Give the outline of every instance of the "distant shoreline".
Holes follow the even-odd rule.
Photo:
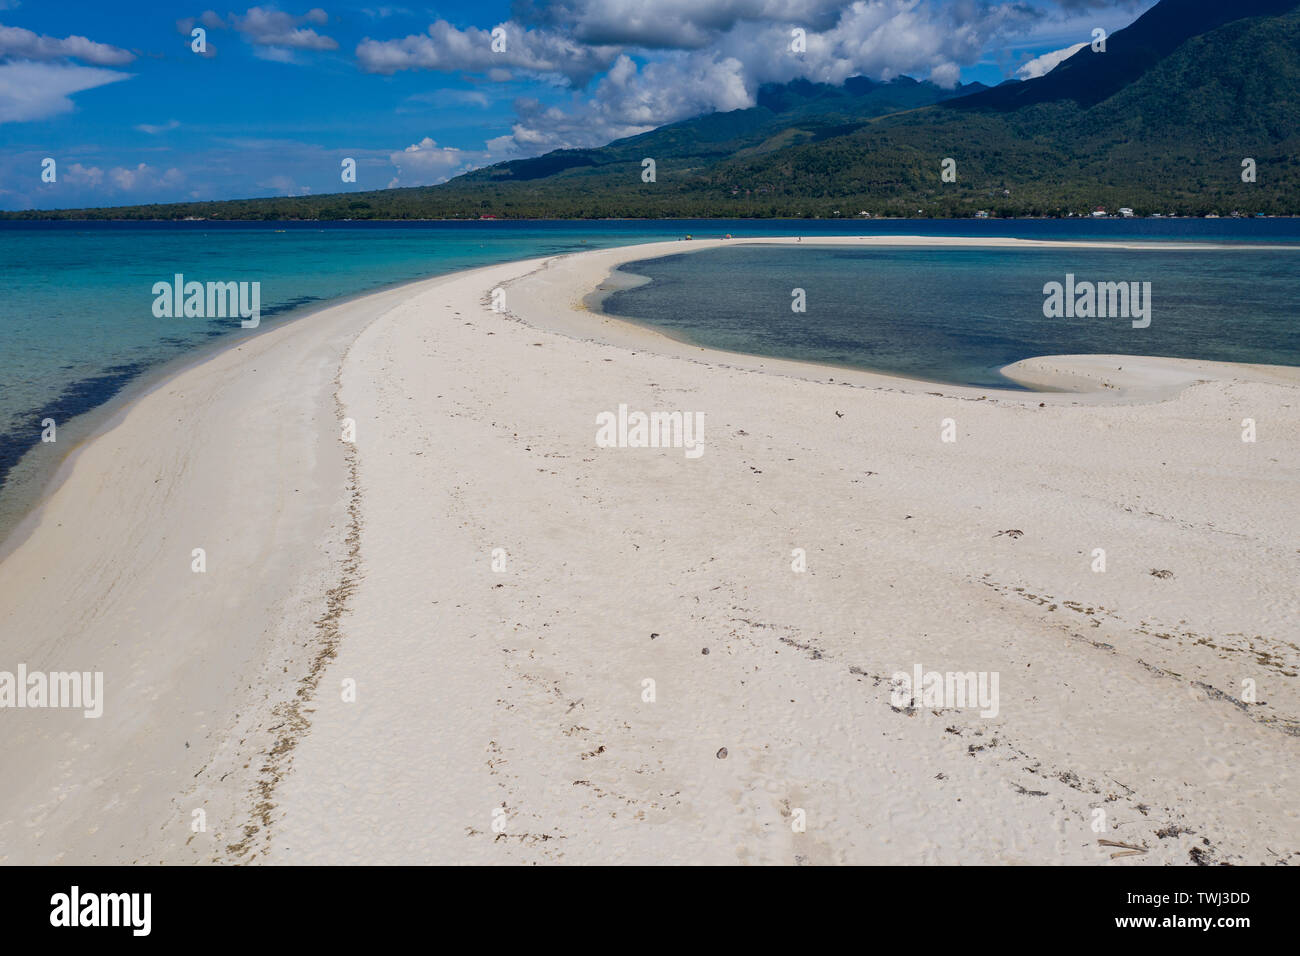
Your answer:
[[[869,217],[798,217],[776,216],[767,217],[710,215],[659,217],[522,217],[500,216],[470,218],[466,217],[343,218],[289,219],[206,217],[77,217],[31,214],[26,211],[0,211],[0,222],[137,223],[308,223],[369,223],[448,222],[462,223],[595,222],[694,222],[698,221],[777,222],[934,222],[938,223],[1048,221],[1071,222],[1143,221],[1173,220],[1232,221],[1285,220],[1300,219],[1300,212],[1289,214],[1210,215],[1176,214],[1081,216],[1030,215],[1020,216],[1003,216],[921,217],[874,215]]]

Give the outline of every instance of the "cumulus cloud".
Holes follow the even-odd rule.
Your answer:
[[[339,48],[337,42],[329,37],[318,34],[315,30],[302,25],[308,23],[323,25],[328,22],[328,15],[321,9],[315,8],[298,17],[276,10],[253,6],[242,16],[232,16],[234,29],[243,34],[255,45],[280,47],[304,50],[331,50]]]
[[[215,29],[229,29],[230,25],[213,11],[209,10],[196,17],[189,17],[176,20],[176,27],[178,32],[186,35],[190,34],[196,25],[210,30]]]
[[[978,61],[990,44],[1038,20],[1042,13],[1024,4],[959,0],[945,5],[917,0],[859,0],[846,4],[800,0],[793,9],[824,29],[805,28],[806,50],[792,50],[792,26],[782,7],[757,0],[736,0],[709,7],[669,1],[679,11],[678,38],[686,46],[708,32],[709,47],[657,51],[650,61],[639,65],[630,52],[620,53],[588,96],[576,97],[565,108],[543,107],[531,100],[519,100],[511,133],[488,143],[493,154],[524,155],[556,148],[594,146],[707,112],[752,107],[760,84],[804,78],[837,85],[858,74],[888,80],[904,74],[926,78],[949,89],[960,81],[961,67]],[[596,16],[601,4],[565,0],[566,8],[581,24],[583,15]],[[667,37],[668,25],[659,25],[661,39]]]
[[[714,110],[738,109],[753,105],[753,99],[744,84],[742,66],[737,60],[694,57],[654,62],[641,67],[624,54],[598,83],[590,96],[575,97],[569,107],[548,106],[531,97],[515,100],[516,119],[509,134],[490,140],[487,145],[495,160],[542,153],[553,149],[591,147],[648,131],[661,125]]]
[[[437,184],[457,175],[482,165],[490,159],[487,152],[461,150],[453,147],[440,147],[431,137],[425,137],[419,142],[390,154],[389,160],[398,170],[398,174],[388,183],[389,187]]]
[[[129,51],[109,45],[96,42],[82,36],[73,35],[62,39],[45,35],[40,35],[22,28],[0,25],[0,57],[39,61],[75,59],[98,66],[118,66],[132,61],[135,57]]]
[[[746,87],[743,63],[730,57],[679,54],[667,60],[656,61],[640,66],[627,55],[621,55],[588,97],[576,98],[569,111],[553,106],[546,107],[534,99],[519,99],[515,105],[518,116],[510,135],[488,143],[493,154],[530,154],[551,149],[593,146],[647,131],[659,125],[713,110],[733,110],[753,105],[753,98]]]
[[[0,123],[38,120],[68,112],[74,109],[74,103],[69,97],[73,94],[130,78],[130,74],[105,69],[68,64],[42,63],[25,61],[0,64]]]
[[[63,181],[67,184],[78,186],[100,186],[104,180],[104,172],[101,168],[93,166],[87,167],[80,163],[74,163],[69,166],[65,167],[61,174]]]
[[[0,123],[38,120],[68,112],[74,108],[72,94],[129,78],[130,74],[100,68],[125,64],[136,58],[129,51],[76,35],[61,38],[35,33],[26,29],[0,25]]]
[[[547,30],[527,30],[510,21],[498,26],[505,31],[505,49],[494,53],[492,31],[478,28],[459,29],[441,19],[428,26],[426,33],[383,41],[366,38],[357,46],[356,54],[361,67],[368,72],[386,74],[412,69],[459,71],[498,75],[511,68],[536,74],[561,76],[573,86],[581,86],[608,67],[618,53],[616,48],[582,43],[570,36]]]
[[[1080,43],[1058,50],[1045,53],[1027,62],[1017,70],[1016,76],[1023,80],[1036,78],[1045,75],[1061,63],[1089,45],[1088,41]]]
[[[859,0],[848,5],[832,28],[808,36],[808,52],[801,58],[799,75],[824,82],[841,83],[853,74],[888,80],[903,74],[928,75],[938,69],[940,77],[952,77],[954,69],[977,62],[990,43],[1007,36],[1039,18],[1042,14],[1022,3],[986,3],[975,0],[961,0],[941,6],[915,0]],[[764,70],[774,79],[793,79],[790,58],[786,57]]]
[[[134,168],[116,167],[109,170],[107,175],[110,182],[115,189],[122,191],[131,191],[145,189],[155,189],[163,187],[177,187],[185,180],[184,174],[178,169],[172,167],[164,171],[140,162]]]
[[[179,186],[185,179],[184,173],[174,167],[164,170],[141,163],[133,167],[116,166],[105,170],[98,166],[88,166],[81,163],[72,163],[59,168],[59,183],[66,186],[88,188],[106,187],[109,192],[126,192]]]
[[[503,82],[521,73],[562,77],[572,89],[583,89],[600,76],[593,89],[563,106],[544,106],[532,99],[519,99],[511,132],[487,144],[493,156],[530,155],[556,148],[594,146],[705,112],[752,107],[759,85],[802,78],[837,84],[856,74],[887,80],[905,74],[927,78],[946,88],[958,84],[962,66],[977,62],[991,44],[1043,18],[1043,11],[1020,0],[789,0],[655,0],[516,0],[513,19],[498,26],[506,31],[506,50],[492,52],[492,30],[456,27],[439,19],[424,33],[391,40],[364,39],[355,50],[360,67],[369,72],[386,74],[415,69],[468,72]],[[792,50],[792,31],[799,28],[806,38],[806,50]]]
[[[177,31],[188,36],[197,24],[209,30],[235,30],[253,47],[255,55],[263,59],[279,62],[296,62],[294,51],[326,51],[338,49],[338,43],[333,38],[319,33],[309,25],[322,26],[329,22],[328,14],[320,8],[314,8],[301,15],[294,15],[272,8],[253,6],[243,14],[230,14],[224,19],[212,10],[207,10],[197,17],[184,18],[176,21]]]
[[[952,89],[960,84],[960,66],[953,62],[941,62],[932,67],[928,77],[929,81],[944,89]]]

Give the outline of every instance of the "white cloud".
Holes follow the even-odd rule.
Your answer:
[[[833,16],[828,4],[804,0],[797,6],[822,30],[806,29],[806,50],[796,54],[791,49],[791,26],[777,6],[756,0],[727,0],[717,7],[671,3],[667,12],[680,11],[684,39],[694,43],[692,30],[715,29],[716,35],[708,49],[666,50],[640,66],[629,54],[621,54],[587,97],[575,97],[565,108],[543,107],[533,100],[518,100],[512,132],[487,144],[494,154],[533,155],[551,149],[595,146],[700,114],[751,107],[760,84],[804,78],[836,85],[857,74],[888,80],[904,74],[928,78],[940,86],[953,87],[960,79],[961,65],[977,62],[991,43],[1041,15],[1020,3],[991,4],[977,0],[960,0],[944,7],[922,0],[854,0]],[[579,16],[598,7],[575,0],[567,5]]]
[[[297,62],[293,51],[326,51],[338,49],[338,43],[333,38],[319,33],[309,25],[322,26],[329,22],[328,14],[320,8],[314,8],[301,15],[296,16],[276,9],[253,6],[243,14],[229,14],[226,20],[209,9],[197,17],[189,17],[175,21],[178,32],[188,35],[197,23],[210,30],[232,29],[243,35],[246,41],[253,46],[256,57],[270,61],[292,63]],[[214,50],[209,43],[209,54]]]
[[[76,186],[100,186],[104,180],[104,171],[98,167],[92,166],[88,167],[78,163],[74,163],[62,170],[61,177],[65,183]]]
[[[153,189],[179,186],[184,180],[184,175],[179,169],[173,168],[163,171],[140,162],[134,168],[114,167],[108,171],[108,178],[115,188],[122,191],[129,191],[141,189]]]
[[[714,110],[731,110],[753,105],[753,98],[745,87],[743,65],[736,59],[675,53],[671,59],[638,66],[629,56],[621,55],[589,96],[575,96],[568,111],[556,106],[547,106],[532,98],[521,98],[515,102],[517,117],[510,134],[487,142],[494,161],[558,149],[590,147],[648,131],[660,125]]]
[[[1081,42],[1066,48],[1046,53],[1032,59],[1018,69],[1015,75],[1020,79],[1025,80],[1044,76],[1061,63],[1089,45],[1089,42]]]
[[[985,0],[725,0],[655,0],[536,0],[515,4],[520,22],[506,21],[507,50],[493,53],[490,30],[459,29],[440,19],[424,34],[389,40],[364,39],[355,52],[363,70],[388,74],[407,69],[466,71],[507,81],[514,70],[563,76],[572,87],[581,87],[629,54],[651,59],[642,70],[645,81],[683,85],[686,89],[639,93],[644,105],[701,103],[700,111],[735,108],[737,83],[748,92],[743,105],[751,105],[758,84],[801,77],[836,84],[856,74],[889,79],[908,72],[950,87],[959,81],[961,65],[976,63],[992,41],[1044,18],[1043,11],[1019,0],[996,3]],[[724,80],[711,104],[696,88],[701,75]],[[797,55],[791,51],[791,31],[797,26],[806,31],[807,50]],[[626,104],[630,97],[617,78],[605,89]],[[649,120],[657,125],[685,115],[671,108]],[[621,125],[629,128],[645,121],[643,108],[641,120],[625,116]],[[614,112],[615,107],[595,105],[594,114]]]
[[[134,167],[118,166],[105,170],[98,166],[87,166],[80,163],[73,163],[66,166],[59,166],[58,185],[88,189],[98,189],[105,186],[107,192],[125,192],[178,186],[186,180],[184,174],[174,167],[164,171],[140,162]]]
[[[71,64],[39,63],[24,61],[0,64],[0,122],[22,122],[42,119],[72,111],[75,106],[69,95],[129,78],[132,74]]]
[[[243,16],[232,16],[233,28],[245,35],[253,44],[307,50],[331,50],[339,48],[337,42],[329,37],[318,34],[312,29],[302,25],[308,23],[323,25],[328,22],[328,16],[322,9],[314,8],[301,16],[295,16],[273,9],[252,6]]]
[[[132,61],[135,57],[129,51],[109,45],[95,42],[85,37],[73,35],[62,39],[38,34],[26,29],[0,25],[0,56],[35,61],[77,59],[99,66],[118,66]]]
[[[362,68],[368,72],[386,74],[409,69],[426,69],[440,71],[464,71],[500,76],[508,67],[541,75],[550,74],[563,77],[573,86],[581,86],[608,67],[618,53],[616,48],[587,45],[561,33],[545,30],[527,30],[511,22],[498,25],[505,30],[505,51],[493,52],[492,31],[478,28],[459,29],[440,19],[429,26],[426,33],[387,41],[364,38],[355,52]]]
[[[99,68],[127,64],[136,58],[129,51],[77,35],[59,38],[16,27],[0,25],[0,88],[0,122],[22,122],[44,119],[74,110],[73,94],[129,78],[131,74]],[[0,9],[18,4],[0,4]],[[90,66],[70,62],[77,59]]]
[[[952,62],[942,62],[932,67],[928,79],[937,86],[946,89],[955,88],[960,82],[960,66]]]
[[[787,81],[799,76],[822,82],[841,83],[853,74],[888,80],[904,74],[925,75],[936,69],[950,78],[953,67],[976,62],[991,42],[1039,16],[1020,3],[987,4],[970,0],[942,6],[915,0],[859,0],[847,6],[832,28],[808,35],[808,52],[801,57],[788,55],[788,31],[758,31],[742,26],[730,35],[740,42],[760,43],[771,50],[778,38],[782,43],[780,55],[769,56],[768,66],[759,61],[755,68],[764,80]]]
[[[450,147],[439,147],[432,138],[424,137],[420,142],[390,154],[389,159],[398,170],[398,174],[389,183],[389,188],[401,186],[429,185],[443,182],[452,177],[484,164],[490,159],[486,152],[466,151]]]
[[[198,17],[189,17],[176,20],[176,27],[178,32],[189,36],[196,25],[200,25],[209,30],[220,29],[229,29],[231,25],[225,21],[213,11],[207,10]]]

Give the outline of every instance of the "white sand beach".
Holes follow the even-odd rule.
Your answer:
[[[0,563],[0,669],[103,671],[103,717],[56,709],[1,711],[0,863],[335,863],[1074,864],[1119,866],[1300,863],[1300,439],[1300,369],[1116,356],[1042,356],[1007,370],[1043,393],[970,389],[707,350],[592,312],[582,303],[623,262],[717,245],[717,240],[643,245],[492,266],[385,290],[262,333],[162,383],[81,448]],[[598,447],[597,415],[620,409],[704,414],[703,450]],[[891,675],[924,671],[997,674],[997,710],[891,701]],[[967,240],[889,238],[859,244],[963,245]],[[192,571],[193,549],[205,549],[206,571]]]

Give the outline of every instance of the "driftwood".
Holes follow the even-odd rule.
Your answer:
[[[1126,843],[1104,839],[1099,839],[1097,844],[1107,847],[1111,847],[1122,848],[1122,852],[1112,853],[1109,858],[1114,859],[1136,855],[1144,855],[1148,852],[1146,848]]]

